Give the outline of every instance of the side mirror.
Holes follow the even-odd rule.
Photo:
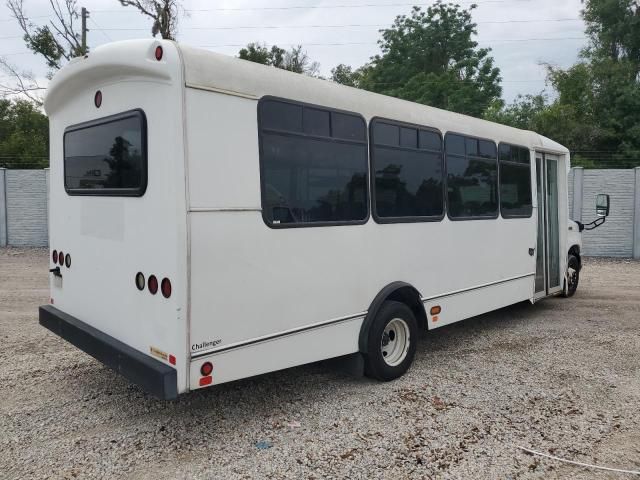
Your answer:
[[[609,214],[610,203],[609,199],[609,195],[605,194],[598,194],[596,197],[596,212],[597,216],[602,217],[607,217]]]

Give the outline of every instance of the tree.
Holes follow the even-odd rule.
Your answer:
[[[541,112],[548,108],[547,97],[542,93],[537,95],[518,95],[511,105],[505,105],[502,100],[493,103],[484,114],[484,118],[490,121],[504,124],[522,129],[540,131],[537,127],[536,122]]]
[[[152,19],[152,25],[151,32],[154,37],[159,34],[163,39],[176,40],[179,11],[181,8],[179,0],[119,0],[122,6],[132,6],[144,15]]]
[[[512,105],[487,112],[487,118],[518,127],[522,124],[521,119],[526,118],[527,128],[535,130],[560,142],[574,152],[574,163],[592,166],[612,166],[623,167],[640,165],[640,2],[636,0],[587,0],[583,13],[589,44],[581,53],[579,62],[569,68],[563,69],[548,66],[547,80],[558,95],[552,103],[546,105],[538,104],[535,109],[523,108],[522,99],[517,99]]]
[[[266,45],[255,42],[251,42],[239,51],[238,57],[242,59],[282,69],[315,77],[319,77],[320,64],[310,59],[307,53],[303,49],[301,45],[292,48],[288,51],[275,45],[268,49]]]
[[[331,70],[331,81],[344,85],[359,88],[362,77],[362,70],[360,69],[353,70],[352,67],[344,64],[340,64]]]
[[[36,25],[25,15],[23,0],[7,0],[7,5],[22,31],[26,46],[35,54],[42,56],[50,70],[49,77],[65,63],[74,57],[86,54],[88,50],[81,44],[81,37],[77,30],[77,21],[80,17],[76,0],[65,0],[62,5],[59,0],[48,0],[53,12],[53,19],[46,25]],[[0,84],[0,96],[20,94],[39,104],[42,102],[40,94],[45,88],[40,86],[32,73],[20,70],[4,58],[0,58],[0,66],[14,81],[14,85],[6,84]]]
[[[33,102],[25,100],[18,100],[0,99],[0,167],[42,168],[48,166],[48,119]]]
[[[475,5],[466,10],[457,5],[438,2],[424,10],[415,6],[409,16],[397,16],[391,28],[382,30],[382,38],[379,42],[382,53],[373,57],[368,65],[362,68],[362,77],[359,84],[364,89],[478,117],[501,96],[500,73],[487,49],[478,47],[472,36],[476,34],[476,24],[471,21],[471,12]]]

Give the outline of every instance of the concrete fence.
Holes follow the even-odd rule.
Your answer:
[[[592,231],[583,231],[583,254],[589,256],[611,256],[640,258],[640,167],[633,169],[618,169],[586,170],[580,167],[571,168],[569,176],[569,214],[572,219],[587,223],[595,219],[595,198],[598,193],[610,194],[611,212],[604,225]],[[46,246],[48,242],[48,214],[47,197],[49,177],[49,170],[8,170],[0,168],[0,246]]]
[[[0,168],[0,246],[48,246],[48,184],[49,170],[12,170]]]
[[[572,219],[586,223],[596,219],[595,203],[597,193],[610,194],[610,214],[607,218],[605,224],[591,231],[583,231],[583,251],[586,256],[608,256],[640,258],[640,167],[632,169],[602,169],[586,170],[580,167],[571,168],[569,176],[569,215]]]

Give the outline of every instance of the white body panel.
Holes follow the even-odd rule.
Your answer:
[[[83,77],[86,82],[71,92],[56,84],[47,105],[52,127],[51,200],[51,247],[71,252],[75,263],[60,289],[52,282],[54,305],[143,352],[155,347],[177,356],[179,392],[199,388],[200,367],[205,360],[214,363],[213,384],[358,351],[358,335],[370,304],[384,287],[399,280],[415,287],[423,299],[431,329],[524,300],[533,301],[536,260],[528,250],[537,246],[535,151],[558,155],[559,165],[559,223],[567,226],[566,166],[569,152],[562,146],[536,134],[206,52],[163,42],[167,60],[157,63],[148,53],[160,42],[142,41],[116,44],[95,50],[96,67],[87,66],[75,75],[72,66],[63,70],[65,78]],[[438,222],[379,224],[371,218],[363,225],[270,229],[261,216],[259,143],[257,119],[258,100],[265,94],[358,113],[368,121],[380,117],[451,131],[529,147],[532,159],[533,211],[531,218],[453,221],[446,217]],[[64,190],[61,163],[62,134],[67,126],[133,108],[144,109],[149,127],[149,177],[147,193],[139,198],[69,197]],[[136,271],[171,278],[175,291],[170,299],[140,293],[132,285]],[[567,230],[559,230],[560,272],[565,272]],[[121,77],[114,73],[104,82],[96,70],[106,71],[108,62],[120,65]],[[137,79],[133,63],[151,58],[144,78]],[[101,89],[105,97],[101,109],[91,108],[95,90]],[[443,308],[436,320],[428,315],[431,305]]]
[[[48,94],[46,106],[51,125],[50,186],[50,248],[72,255],[71,268],[62,267],[62,280],[51,275],[51,296],[54,306],[148,355],[152,347],[177,357],[178,391],[187,390],[187,257],[185,205],[184,156],[181,77],[182,71],[177,49],[170,43],[165,44],[165,61],[159,63],[152,57],[156,42],[136,41],[127,43],[124,54],[122,46],[107,45],[94,57],[76,60],[56,76]],[[148,138],[148,187],[143,197],[69,196],[64,188],[63,139],[65,127],[127,111],[141,108],[146,114]],[[174,286],[171,299],[144,294],[136,289],[134,279],[138,271],[161,278],[170,278]],[[93,105],[96,90],[102,91],[102,104],[99,109]]]

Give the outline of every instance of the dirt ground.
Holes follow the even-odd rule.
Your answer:
[[[402,379],[384,384],[345,375],[329,364],[314,364],[236,382],[181,396],[176,402],[159,402],[37,324],[37,307],[48,299],[46,250],[0,248],[0,478],[130,478],[134,479],[183,478],[507,478],[511,479],[574,478],[638,478],[632,475],[598,471],[526,454],[518,446],[577,461],[628,470],[640,470],[640,262],[625,260],[586,259],[577,295],[570,299],[550,298],[533,305],[523,303],[425,334],[419,344],[415,364]]]

